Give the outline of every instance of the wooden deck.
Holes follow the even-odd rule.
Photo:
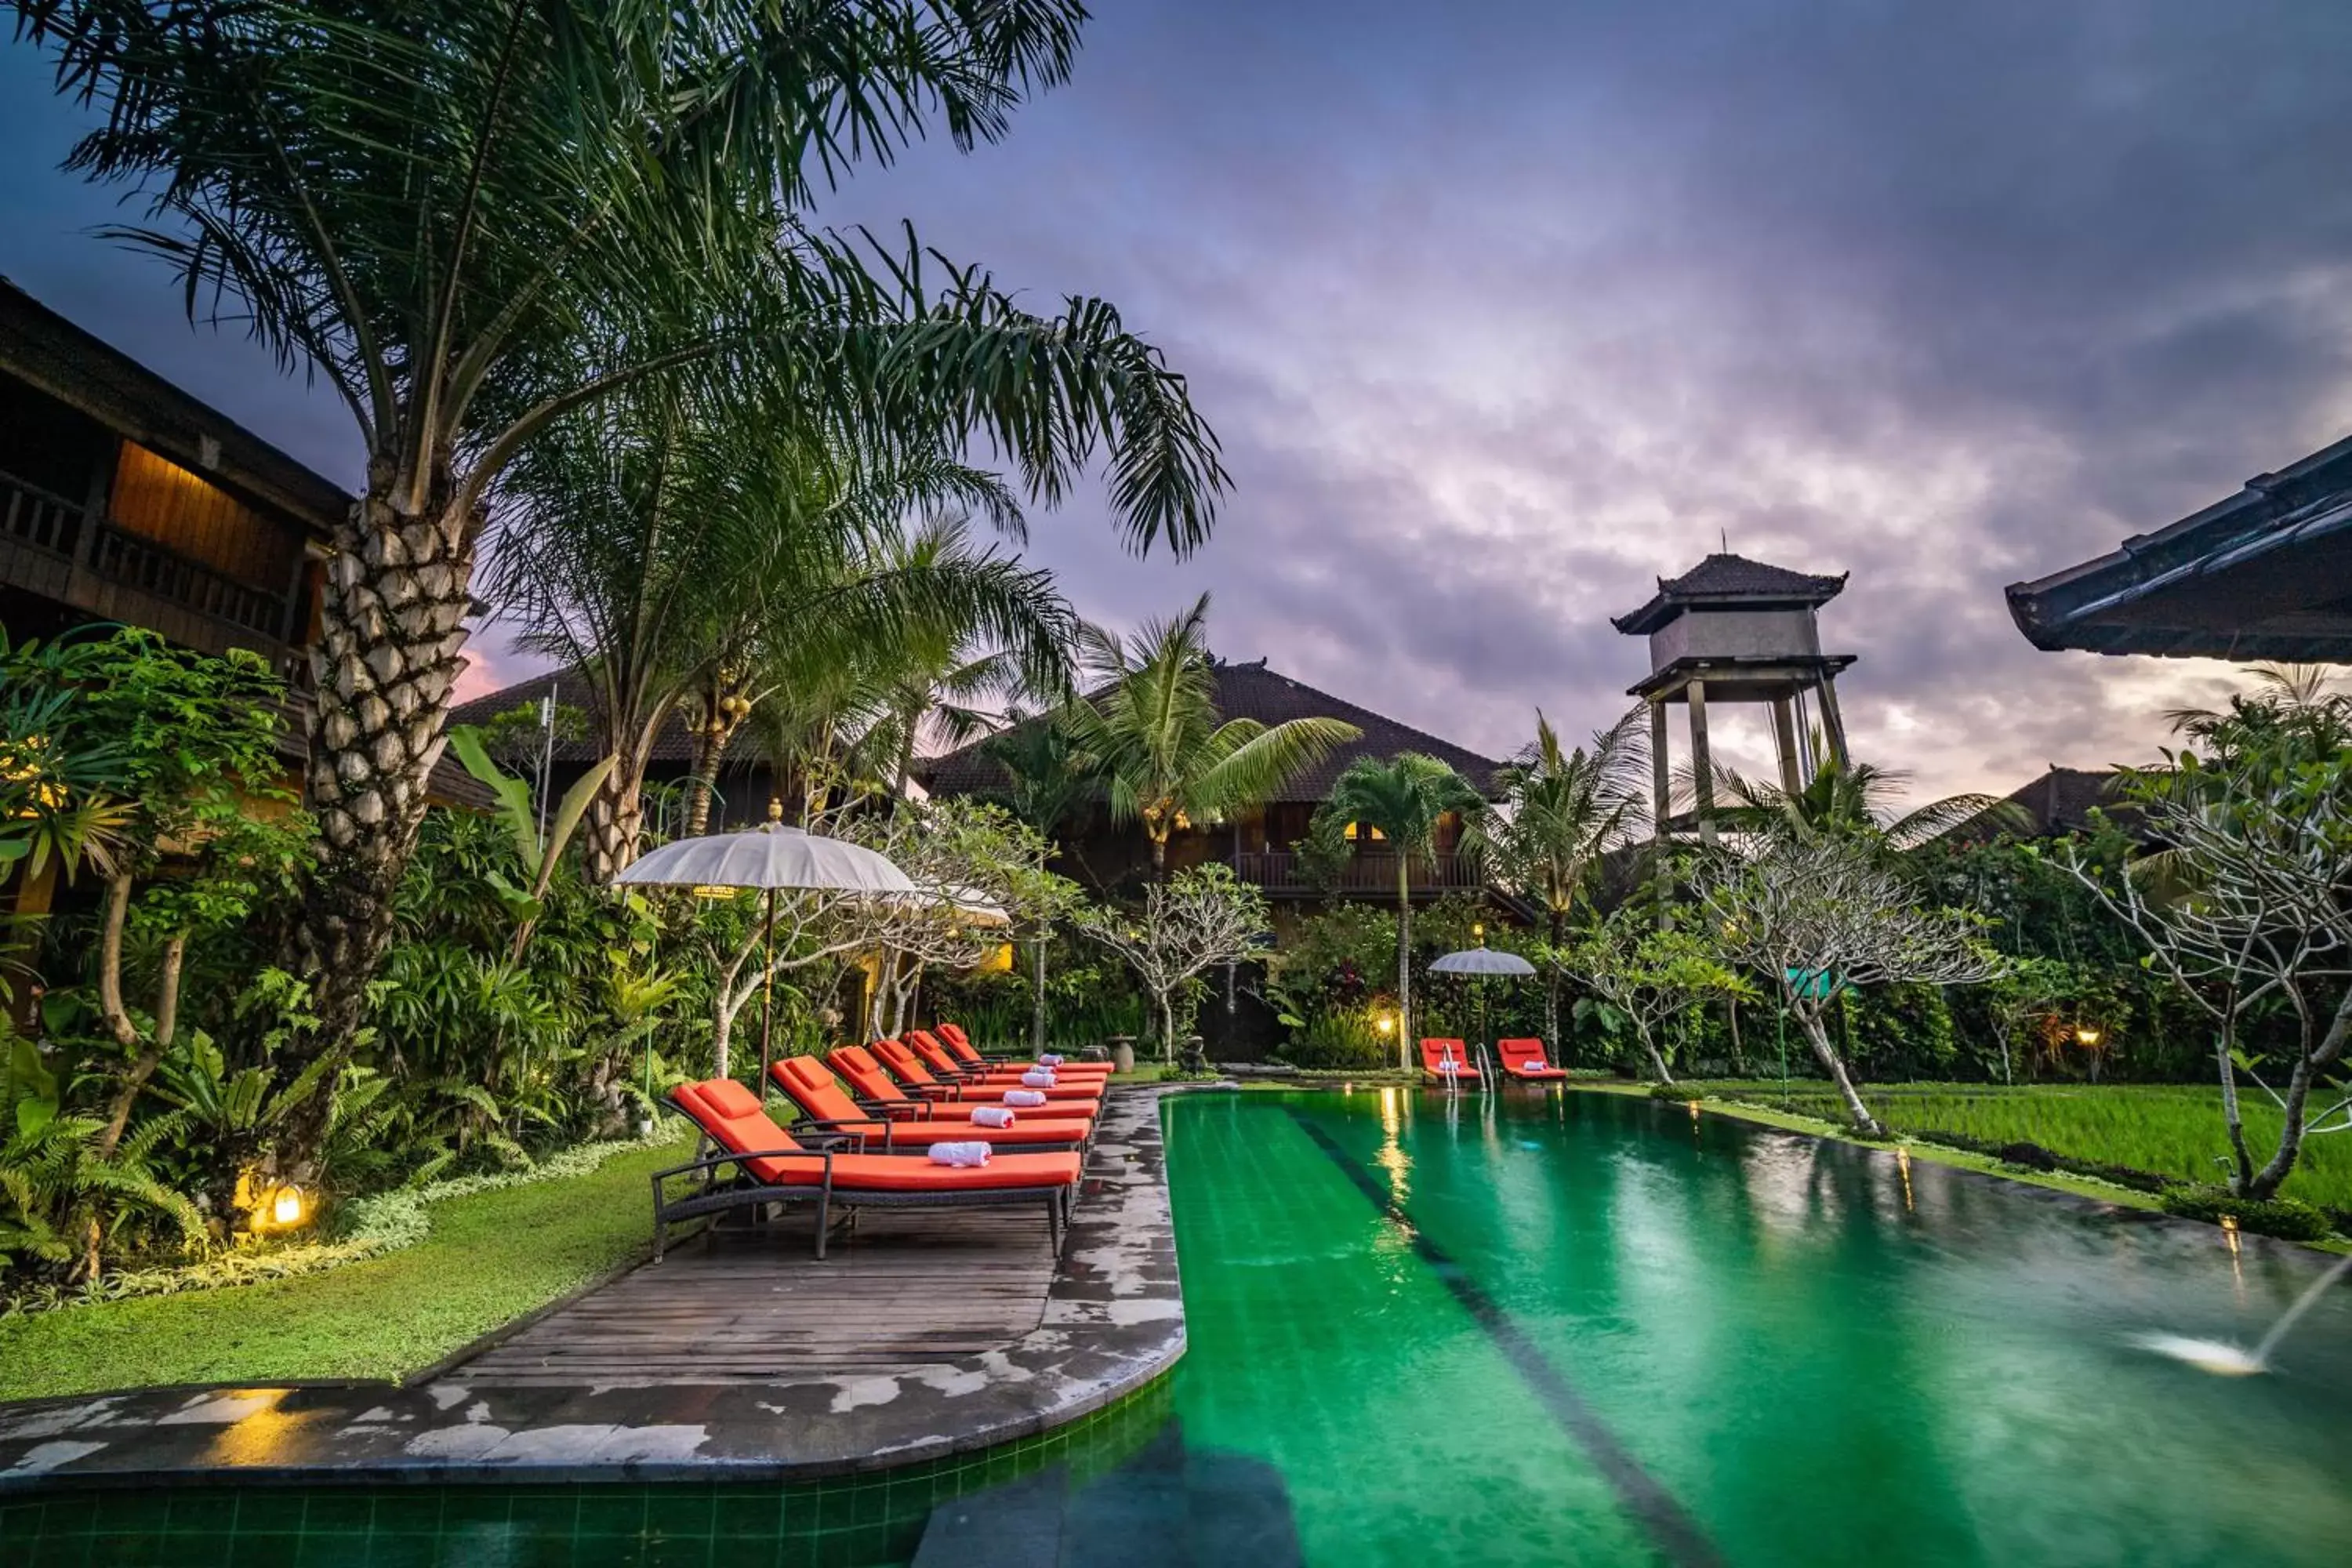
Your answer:
[[[1024,1205],[1016,1211],[874,1209],[861,1212],[855,1231],[835,1236],[825,1262],[810,1257],[809,1212],[796,1208],[763,1235],[749,1227],[723,1229],[674,1247],[661,1264],[647,1264],[522,1328],[447,1373],[448,1380],[499,1385],[743,1384],[814,1374],[887,1373],[1002,1350],[1039,1327],[1056,1266],[1043,1215]]]

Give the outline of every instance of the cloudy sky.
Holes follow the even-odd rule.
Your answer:
[[[1862,657],[1841,688],[1859,752],[1913,772],[1921,789],[2010,788],[2052,762],[2088,766],[2149,754],[2166,708],[2226,689],[2224,666],[2034,653],[2009,623],[2000,591],[2173,520],[2352,428],[2352,8],[2330,0],[1977,0],[1964,6],[1835,0],[1621,0],[1433,6],[1316,0],[1101,0],[1075,81],[1023,110],[1009,142],[964,157],[940,144],[844,188],[824,216],[840,223],[915,221],[924,239],[1050,304],[1067,291],[1108,296],[1184,371],[1222,436],[1235,484],[1211,546],[1188,564],[1126,557],[1092,495],[1035,521],[1031,554],[1058,570],[1082,614],[1123,625],[1213,591],[1217,645],[1496,755],[1524,741],[1538,706],[1577,731],[1608,721],[1645,658],[1607,623],[1714,547],[1853,580],[1823,616],[1830,645]],[[339,479],[355,478],[356,443],[339,407],[236,342],[190,332],[158,268],[88,237],[112,201],[52,172],[79,123],[27,50],[0,44],[0,271]],[[1733,760],[1761,761],[1762,724],[1730,710],[1716,730]],[[473,685],[523,672],[490,638]]]

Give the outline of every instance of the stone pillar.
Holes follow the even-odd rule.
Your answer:
[[[1795,795],[1803,788],[1798,752],[1798,741],[1791,697],[1785,694],[1771,700],[1771,713],[1781,787],[1787,794]]]
[[[1696,793],[1696,801],[1701,843],[1711,847],[1718,842],[1714,819],[1714,792],[1711,773],[1711,755],[1707,735],[1705,681],[1694,678],[1686,686]]]
[[[1834,676],[1824,673],[1820,687],[1822,713],[1828,746],[1832,756],[1842,770],[1849,769],[1850,762],[1846,735],[1834,689]]]

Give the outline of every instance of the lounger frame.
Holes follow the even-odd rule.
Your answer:
[[[1057,1257],[1066,1236],[1076,1194],[1076,1184],[1047,1189],[1031,1187],[922,1192],[843,1187],[835,1184],[833,1168],[835,1142],[849,1144],[847,1152],[864,1152],[864,1138],[854,1134],[812,1134],[812,1143],[824,1142],[826,1146],[738,1152],[726,1150],[702,1131],[694,1160],[651,1174],[654,1218],[653,1262],[659,1263],[665,1257],[668,1226],[680,1221],[742,1208],[810,1201],[816,1205],[815,1259],[825,1259],[831,1215],[835,1206],[852,1215],[860,1207],[973,1207],[1041,1202],[1046,1209],[1050,1240]],[[816,1181],[771,1184],[753,1178],[742,1162],[761,1159],[823,1161]],[[700,1182],[682,1196],[669,1197],[664,1184],[673,1178],[698,1176]],[[718,1172],[728,1166],[737,1167],[732,1180],[718,1180]],[[675,1106],[667,1108],[692,1123],[694,1119]]]

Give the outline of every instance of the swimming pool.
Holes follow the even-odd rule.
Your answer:
[[[1560,1563],[2071,1564],[2343,1563],[2352,1549],[2352,1290],[2336,1290],[2304,1321],[2270,1377],[2220,1380],[2134,1349],[2129,1335],[2154,1329],[2251,1341],[2313,1276],[2306,1261],[2250,1246],[2235,1258],[2215,1230],[2107,1219],[2040,1193],[1874,1152],[1769,1132],[1646,1100],[1592,1094],[1481,1100],[1371,1091],[1184,1097],[1165,1108],[1190,1349],[1176,1375],[1175,1413],[1190,1449],[1248,1457],[1279,1476],[1303,1558],[1311,1563]]]
[[[0,1502],[0,1562],[691,1564],[1214,1565],[1491,1563],[2336,1565],[2352,1556],[2352,1289],[2335,1290],[2303,1321],[2270,1377],[2217,1380],[2132,1347],[2150,1329],[2250,1342],[2315,1273],[2311,1259],[2182,1224],[2122,1222],[2021,1187],[1615,1095],[1443,1097],[1370,1090],[1181,1094],[1163,1105],[1190,1347],[1171,1377],[1081,1423],[1018,1446],[851,1479],[789,1486],[360,1487],[65,1495]]]

